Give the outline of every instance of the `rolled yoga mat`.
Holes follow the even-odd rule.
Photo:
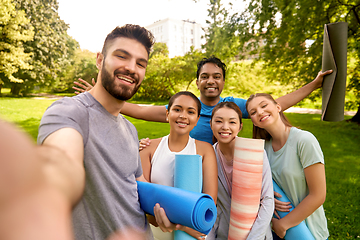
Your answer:
[[[159,203],[162,209],[163,207],[167,216],[171,222],[189,227],[206,234],[210,231],[216,219],[217,213],[215,204],[211,196],[206,194],[189,191],[173,187],[161,185],[153,183],[143,182],[137,182],[140,205],[145,212],[149,214],[154,215],[153,209],[156,203]]]
[[[347,37],[348,23],[344,22],[336,22],[338,23],[325,24],[324,29],[323,47],[322,66],[322,70],[324,71],[332,69],[333,73],[324,77],[322,89],[322,120],[327,121],[340,121],[344,119],[344,108],[346,84],[347,68]]]
[[[264,145],[264,140],[260,139],[252,139],[237,137],[235,143],[235,147],[233,165],[232,188],[230,219],[228,239],[231,240],[239,240],[246,239],[258,214],[260,202],[262,182],[263,163]]]
[[[202,191],[202,186],[203,182],[202,177],[202,157],[199,155],[193,155],[175,154],[174,181],[174,187],[194,192],[201,193]],[[174,232],[174,240],[193,240],[196,239],[185,232],[179,230]],[[209,231],[203,233],[207,234],[211,229],[210,227]],[[213,225],[216,222],[214,221]],[[215,219],[216,221],[216,214]]]
[[[303,220],[300,224],[291,228],[286,231],[285,240],[315,240],[313,236],[310,231],[306,225],[304,221]],[[274,191],[282,195],[281,199],[277,197],[275,198],[283,202],[290,202],[290,201],[282,190],[276,183],[274,180],[273,183]],[[277,211],[277,212],[281,218],[282,218],[288,214],[289,212],[285,212]],[[290,212],[291,211],[294,209],[293,205],[291,204]]]

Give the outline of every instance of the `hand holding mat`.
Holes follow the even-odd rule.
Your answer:
[[[313,236],[310,231],[306,225],[304,221],[303,220],[300,224],[291,228],[286,231],[285,240],[315,240]],[[277,197],[275,198],[283,202],[290,202],[286,195],[285,194],[282,190],[276,183],[274,180],[273,183],[274,191],[282,195],[281,199]],[[285,212],[277,211],[277,212],[281,218],[285,217],[289,212]],[[288,210],[292,211],[294,208],[292,204],[290,204],[291,208]]]
[[[323,81],[322,102],[322,120],[327,121],[340,121],[344,119],[344,106],[346,85],[347,67],[347,35],[348,23],[344,22],[339,22],[337,23],[325,24],[324,29],[323,47],[322,70],[324,71],[332,69],[333,73],[325,76]]]
[[[251,139],[238,137],[235,141],[235,146],[233,166],[232,189],[230,219],[228,239],[231,240],[239,240],[246,239],[256,219],[259,209],[261,193],[263,164],[264,146],[264,140],[260,139]]]
[[[205,194],[193,192],[177,188],[157,184],[137,181],[140,206],[148,214],[155,215],[153,210],[156,203],[159,203],[164,210],[169,220],[174,223],[183,225],[194,229],[205,234],[207,234],[211,229],[216,220],[217,212],[215,204],[211,196]]]

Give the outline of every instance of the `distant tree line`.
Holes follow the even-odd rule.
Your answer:
[[[297,88],[311,80],[321,68],[321,58],[324,24],[342,21],[349,22],[348,39],[348,91],[355,95],[355,100],[347,101],[347,106],[360,106],[360,2],[356,0],[334,0],[314,1],[310,0],[274,1],[250,0],[246,9],[241,12],[231,13],[232,3],[225,8],[220,0],[209,0],[208,11],[208,26],[205,30],[205,43],[200,50],[192,49],[184,56],[169,58],[166,43],[156,43],[150,55],[145,81],[134,98],[154,101],[167,99],[177,91],[187,89],[196,78],[196,64],[201,58],[214,55],[222,59],[229,67],[228,79],[234,79],[231,88],[237,94],[247,94],[251,82],[244,83],[237,69],[241,66],[235,60],[247,59],[250,55],[258,56],[253,63],[259,62],[267,76],[267,81],[275,81]],[[1,0],[0,5],[0,87],[10,88],[13,95],[25,95],[34,91],[72,92],[73,81],[81,78],[90,82],[92,78],[96,78],[97,70],[95,62],[96,54],[86,50],[81,50],[78,42],[67,34],[69,26],[59,17],[57,0]],[[310,39],[312,43],[308,48],[303,44]],[[353,119],[359,121],[359,112]],[[247,66],[251,72],[253,64]]]

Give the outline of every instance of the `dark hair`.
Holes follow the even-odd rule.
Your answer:
[[[103,48],[102,49],[102,53],[105,58],[107,51],[108,45],[114,40],[121,37],[128,38],[136,40],[142,44],[145,48],[149,56],[149,54],[154,43],[154,37],[152,33],[146,29],[137,25],[127,24],[121,27],[116,27],[112,32],[108,34],[104,42]]]
[[[210,121],[212,120],[214,115],[216,112],[217,111],[222,108],[226,108],[233,109],[238,115],[241,124],[242,122],[242,113],[239,107],[233,102],[222,102],[218,104],[213,108],[211,117]]]
[[[200,72],[202,67],[207,63],[211,63],[215,64],[220,68],[222,69],[223,73],[223,78],[225,82],[226,69],[227,69],[225,62],[224,64],[218,57],[212,56],[208,58],[203,58],[199,63],[198,61],[197,68],[197,81],[199,78]]]
[[[179,96],[184,96],[182,95],[189,96],[196,102],[197,108],[197,112],[198,116],[200,115],[201,107],[201,103],[199,99],[192,93],[188,91],[180,91],[172,96],[169,101],[168,105],[168,109],[169,111],[174,102]]]
[[[265,129],[261,128],[258,127],[253,124],[253,138],[257,139],[261,139],[270,140],[271,138],[271,136]],[[271,95],[266,93],[257,93],[252,95],[248,98],[248,99],[246,103],[246,108],[249,113],[249,111],[248,106],[251,101],[257,97],[264,97],[271,101],[275,104],[277,104],[277,103]],[[282,110],[279,113],[281,119],[285,126],[292,127],[291,123],[289,121],[284,114]]]
[[[210,121],[211,122],[215,113],[220,109],[222,108],[226,108],[234,110],[238,115],[240,123],[241,125],[242,121],[242,113],[239,107],[233,102],[222,102],[218,104],[213,108]],[[213,134],[213,143],[217,142],[217,140],[215,136]]]

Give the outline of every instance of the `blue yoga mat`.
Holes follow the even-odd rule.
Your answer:
[[[313,236],[310,231],[306,225],[304,221],[303,220],[300,224],[291,228],[286,231],[285,240],[315,240]],[[274,191],[282,195],[281,199],[277,197],[275,198],[283,202],[290,202],[290,201],[282,190],[276,183],[274,180],[273,183]],[[277,211],[277,212],[281,218],[285,217],[289,212],[285,212]],[[290,212],[294,209],[293,205],[291,204]]]
[[[216,219],[217,213],[215,204],[211,196],[206,194],[198,193],[193,192],[177,188],[157,184],[137,181],[140,206],[148,214],[154,215],[153,209],[156,203],[159,203],[161,207],[165,210],[167,216],[171,222],[189,227],[206,234],[210,231]]]
[[[186,190],[195,192],[200,193],[202,192],[202,187],[203,183],[202,178],[202,157],[199,155],[191,155],[177,154],[175,156],[174,179],[174,187]],[[181,231],[175,231],[174,236],[174,240],[194,240],[194,238],[185,232]],[[215,218],[216,220],[216,215]],[[205,233],[206,234],[209,232]]]
[[[202,191],[202,157],[199,155],[189,155],[177,154],[175,156],[174,179],[174,187],[201,193]]]

